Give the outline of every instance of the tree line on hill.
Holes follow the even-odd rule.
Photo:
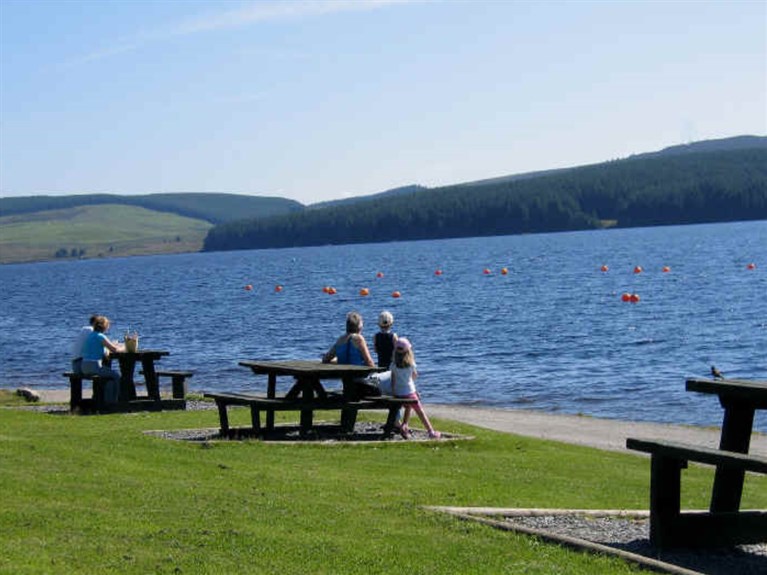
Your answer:
[[[354,203],[296,212],[265,218],[236,220],[217,225],[210,230],[204,244],[204,251],[268,248],[501,235],[594,229],[610,226],[628,227],[767,219],[767,149],[763,147],[699,153],[644,156],[545,174],[537,177],[457,185],[375,197]]]

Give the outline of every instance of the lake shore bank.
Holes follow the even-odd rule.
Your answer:
[[[705,427],[619,420],[518,409],[439,404],[426,404],[426,410],[431,418],[455,421],[497,431],[591,447],[611,451],[625,451],[626,437],[657,438],[718,448],[720,433],[719,427]],[[69,401],[69,391],[64,389],[36,389],[44,403],[65,403]],[[767,457],[767,434],[753,433],[751,440],[750,453]]]

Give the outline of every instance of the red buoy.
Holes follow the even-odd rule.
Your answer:
[[[250,284],[248,284],[244,286],[244,289],[247,291],[251,291],[253,290],[253,286]]]
[[[491,274],[491,270],[487,268],[486,267],[483,271],[483,272],[485,275],[489,275]]]
[[[443,273],[441,269],[437,269],[435,272],[436,277],[437,276],[441,276]]]
[[[337,292],[335,288],[333,287],[329,287],[327,293],[330,295],[335,295]]]
[[[379,272],[381,271],[377,272],[376,277],[379,278],[383,278],[384,276],[383,272]]]
[[[752,270],[756,269],[756,264],[754,263],[750,263],[747,265],[747,269]]]
[[[629,302],[631,299],[631,294],[627,293],[624,292],[621,297],[622,301],[625,302]]]
[[[369,294],[370,293],[368,288],[362,288],[361,290],[360,288],[359,295],[362,296],[368,296]]]
[[[392,293],[392,297],[395,298],[399,298],[401,297],[401,293],[399,291],[395,291]]]
[[[609,267],[606,265],[602,265],[601,267],[601,271],[604,272],[605,272],[609,271]]]
[[[631,294],[630,298],[630,302],[633,303],[638,303],[640,300],[640,296],[637,294]]]
[[[278,284],[278,285],[275,286],[275,292],[279,293],[280,292],[283,290],[283,286]]]
[[[637,274],[641,273],[643,272],[643,268],[640,266],[636,266],[634,269],[634,273]]]
[[[662,268],[662,272],[665,273],[667,273],[671,271],[671,268],[669,266],[665,266]]]

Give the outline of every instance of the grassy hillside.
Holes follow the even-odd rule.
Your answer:
[[[114,257],[144,254],[177,253],[199,251],[211,223],[202,220],[125,205],[99,204],[63,209],[0,217],[0,263],[24,262],[55,259],[59,257],[86,257]]]
[[[0,217],[71,208],[109,204],[136,206],[151,210],[171,213],[191,218],[204,220],[213,224],[244,218],[268,217],[303,210],[303,205],[296,201],[283,198],[253,196],[222,193],[160,193],[156,194],[129,196],[106,194],[90,194],[63,196],[35,196],[0,198]]]

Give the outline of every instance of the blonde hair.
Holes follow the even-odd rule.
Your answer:
[[[394,360],[396,367],[401,368],[406,367],[410,367],[415,365],[414,353],[412,348],[405,351],[395,349],[394,354]]]

